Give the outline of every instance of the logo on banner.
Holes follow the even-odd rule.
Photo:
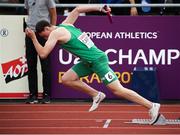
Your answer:
[[[4,28],[0,30],[0,35],[3,37],[7,37],[9,33],[8,29]]]
[[[6,84],[7,83],[8,83],[14,80],[20,79],[21,78],[27,75],[28,71],[27,61],[25,57],[21,57],[19,58],[9,62],[5,63],[2,64],[2,69]]]

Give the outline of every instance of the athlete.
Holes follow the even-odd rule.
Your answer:
[[[105,13],[112,11],[108,6],[101,7],[97,6],[79,6],[74,9],[64,21],[58,26],[54,26],[43,20],[36,24],[36,32],[47,40],[44,47],[40,45],[37,39],[35,33],[31,29],[27,28],[25,33],[31,38],[38,53],[41,58],[46,58],[58,42],[60,46],[74,55],[80,58],[81,61],[66,72],[64,74],[62,77],[62,83],[67,86],[69,86],[75,89],[83,92],[87,94],[93,98],[93,102],[89,112],[93,111],[97,109],[99,104],[106,96],[104,93],[100,92],[84,83],[79,78],[95,73],[101,78],[102,82],[106,85],[108,89],[112,91],[116,96],[121,97],[139,104],[147,108],[150,114],[151,120],[150,124],[154,124],[157,120],[160,114],[159,115],[160,104],[152,102],[146,99],[139,95],[135,92],[129,89],[123,87],[120,83],[117,77],[108,64],[108,58],[104,52],[97,48],[90,38],[88,37],[86,33],[77,28],[73,25],[77,19],[80,13],[95,11],[99,11]]]

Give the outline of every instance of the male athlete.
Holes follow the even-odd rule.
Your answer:
[[[108,58],[104,52],[97,48],[90,38],[85,33],[73,26],[78,17],[80,13],[95,11],[99,11],[105,13],[112,11],[109,7],[87,6],[79,6],[74,9],[64,21],[58,26],[53,26],[46,21],[41,21],[37,23],[36,28],[36,32],[47,40],[44,47],[39,43],[34,32],[30,29],[26,28],[26,33],[32,40],[37,51],[41,58],[46,58],[58,42],[60,46],[74,55],[80,58],[81,62],[75,65],[65,73],[62,77],[62,83],[73,88],[83,92],[87,94],[93,98],[93,103],[89,111],[89,112],[93,111],[98,108],[99,103],[106,97],[104,93],[100,92],[84,83],[79,78],[95,73],[100,77],[102,81],[107,87],[110,90],[119,97],[122,97],[139,104],[149,109],[150,117],[151,115],[151,120],[150,124],[154,124],[157,120],[159,115],[160,104],[156,103],[153,103],[142,97],[135,92],[129,89],[123,87],[120,83],[117,77],[108,64]]]

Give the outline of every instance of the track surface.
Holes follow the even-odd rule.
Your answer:
[[[180,134],[180,125],[150,126],[152,125],[139,125],[124,123],[130,121],[135,118],[148,119],[148,111],[144,108],[138,105],[103,103],[100,106],[96,111],[89,113],[88,110],[90,106],[90,103],[74,103],[56,103],[54,104],[45,104],[47,105],[39,104],[34,105],[20,104],[0,104],[0,134],[64,134],[68,135],[73,134],[87,134],[108,134],[106,135],[121,134]],[[160,112],[168,119],[176,119],[180,117],[180,104],[174,105],[162,105]]]

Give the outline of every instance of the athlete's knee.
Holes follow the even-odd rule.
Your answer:
[[[61,82],[62,80],[62,84],[67,85],[69,85],[70,84],[72,80],[71,80],[64,75],[63,74],[62,78]]]
[[[116,87],[111,87],[110,89],[111,91],[114,95],[123,96],[127,93],[126,92],[125,88],[121,85],[117,85]]]
[[[65,74],[62,76],[62,81],[61,79],[62,83],[63,84],[69,86],[73,84],[72,82],[78,79],[75,77],[71,77]]]
[[[70,86],[71,82],[71,80],[64,79],[62,76],[62,84],[68,86]]]

